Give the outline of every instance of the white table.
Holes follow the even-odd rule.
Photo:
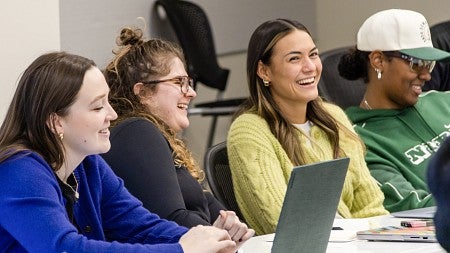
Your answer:
[[[394,225],[399,226],[402,219],[394,218],[389,215],[387,216],[383,216],[364,219],[336,219],[333,226],[338,226],[344,229],[343,231],[332,231],[326,253],[384,253],[388,252],[403,253],[446,253],[446,251],[437,243],[394,242],[378,242],[362,240],[359,240],[355,238],[351,239],[352,235],[356,235],[356,231],[383,226]],[[274,234],[267,234],[269,235],[256,236],[245,243],[240,252],[245,253],[270,253]]]

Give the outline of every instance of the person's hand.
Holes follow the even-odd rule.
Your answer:
[[[247,225],[239,220],[239,219],[233,211],[227,211],[221,210],[219,216],[214,223],[213,226],[227,231],[232,240],[236,242],[236,247],[233,252],[236,252],[242,245],[245,242],[253,236],[255,232],[253,229],[249,229]]]
[[[226,230],[221,229],[211,226],[205,226],[199,225],[192,228],[180,238],[179,242],[182,248],[184,253],[218,253],[233,252],[236,247],[236,243],[232,241],[229,235]]]

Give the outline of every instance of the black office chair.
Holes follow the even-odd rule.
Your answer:
[[[337,67],[340,59],[343,54],[347,53],[350,47],[342,47],[336,49],[330,50],[320,54],[323,67],[320,82],[319,80],[318,89],[319,95],[327,101],[334,103],[345,109],[350,106],[358,106],[362,100],[366,89],[366,85],[362,79],[360,79],[353,81],[347,80],[339,75],[339,72]]]
[[[187,112],[191,115],[198,114],[204,116],[212,116],[212,121],[207,142],[207,147],[210,147],[213,143],[218,116],[233,114],[245,100],[244,98],[228,99],[223,99],[223,95],[227,85],[229,70],[219,67],[213,37],[209,21],[205,13],[201,7],[191,2],[179,0],[156,0],[155,7],[162,6],[175,32],[179,42],[184,52],[188,68],[188,73],[194,80],[195,85],[199,82],[211,88],[219,90],[215,101],[197,104]]]
[[[204,158],[204,165],[206,177],[211,190],[214,195],[227,209],[235,212],[241,220],[245,222],[237,203],[235,198],[231,173],[228,160],[226,142],[222,142],[213,146],[208,149]]]
[[[450,58],[449,60],[437,63],[431,75],[431,80],[425,83],[423,90],[436,90],[445,91],[450,90]],[[450,20],[433,25],[430,28],[431,35],[433,46],[442,50],[450,52]]]

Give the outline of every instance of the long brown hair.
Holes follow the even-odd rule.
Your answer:
[[[82,85],[85,74],[88,70],[96,65],[92,60],[79,56],[62,52],[52,52],[41,56],[34,60],[31,64],[24,72],[20,79],[16,90],[4,120],[0,129],[0,162],[21,151],[26,150],[34,151],[40,154],[52,167],[56,172],[64,163],[64,152],[62,143],[59,137],[47,123],[51,114],[55,113],[61,116],[67,115],[69,107],[73,104]]]
[[[296,30],[304,31],[310,35],[310,33],[304,25],[296,21],[287,19],[277,19],[263,23],[254,31],[249,42],[247,54],[247,79],[250,97],[235,117],[245,112],[249,111],[258,115],[266,120],[272,132],[281,144],[293,164],[298,165],[305,163],[304,155],[297,137],[298,129],[289,122],[273,98],[269,89],[263,85],[263,81],[257,74],[258,61],[262,61],[265,65],[270,65],[273,49],[276,43],[282,38]],[[324,108],[320,96],[307,104],[306,118],[322,129],[328,137],[333,147],[333,156],[336,158],[340,155],[338,123]]]
[[[113,52],[116,56],[108,65],[104,73],[107,82],[110,86],[110,102],[112,106],[118,114],[118,119],[112,124],[115,125],[124,120],[131,117],[142,117],[148,119],[157,126],[169,143],[170,146],[173,151],[172,156],[176,166],[183,166],[187,168],[191,175],[201,181],[204,177],[203,173],[183,141],[177,137],[175,132],[162,120],[151,112],[141,103],[139,97],[133,93],[133,86],[137,83],[157,77],[166,75],[171,71],[169,63],[172,58],[177,57],[185,64],[184,56],[181,49],[177,44],[167,41],[159,39],[152,39],[145,41],[142,38],[143,35],[141,30],[137,28],[123,28],[116,41],[119,48]],[[150,86],[146,85],[150,92],[156,92],[156,84]]]

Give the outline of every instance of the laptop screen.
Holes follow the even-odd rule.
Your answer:
[[[330,234],[348,168],[349,158],[341,158],[328,161],[295,167],[291,173],[284,201],[276,230],[274,242],[272,248],[272,253],[290,253],[295,252],[324,253],[327,247]]]
[[[400,218],[420,218],[429,219],[433,218],[436,211],[436,206],[431,206],[433,207],[429,207],[414,209],[396,212],[391,213],[392,216]]]

